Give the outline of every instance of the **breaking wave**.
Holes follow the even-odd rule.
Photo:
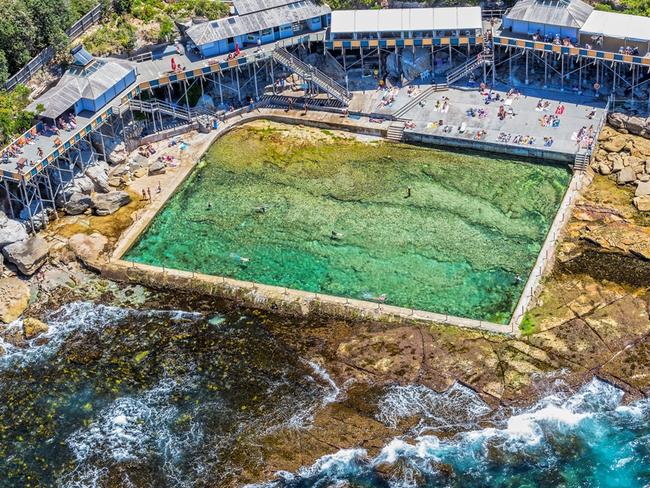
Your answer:
[[[372,457],[363,449],[347,449],[323,457],[310,466],[302,468],[295,473],[280,472],[275,480],[256,487],[281,488],[350,486],[408,488],[423,486],[509,486],[632,487],[649,486],[650,473],[650,400],[642,400],[627,406],[621,405],[623,392],[608,383],[595,378],[573,394],[556,393],[543,398],[531,407],[490,416],[491,421],[486,419],[487,407],[475,393],[459,384],[441,395],[421,386],[391,387],[380,402],[379,419],[388,425],[396,425],[402,417],[423,416],[418,429],[443,429],[451,418],[453,426],[458,424],[449,412],[458,412],[458,418],[471,422],[480,421],[491,425],[459,433],[450,437],[431,435],[420,435],[394,439]]]

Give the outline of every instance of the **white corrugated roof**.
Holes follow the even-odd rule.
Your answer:
[[[582,33],[589,34],[596,34],[614,38],[635,40],[650,41],[650,18],[646,17],[611,12],[599,11],[594,10],[588,18],[581,30]]]
[[[338,10],[332,12],[331,33],[368,32],[418,31],[429,30],[453,30],[478,29],[482,28],[481,11],[480,7],[447,7],[443,8],[390,9],[376,10]]]

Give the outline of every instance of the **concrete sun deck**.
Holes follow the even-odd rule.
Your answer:
[[[580,147],[572,138],[582,127],[598,129],[601,120],[604,116],[605,101],[564,92],[553,92],[530,87],[521,88],[519,96],[515,97],[508,106],[502,101],[494,101],[487,105],[476,87],[455,88],[431,94],[401,116],[416,123],[415,129],[406,129],[405,140],[418,140],[413,135],[433,136],[440,144],[456,145],[458,141],[473,142],[472,134],[484,129],[487,133],[481,140],[485,146],[496,148],[503,147],[506,153],[524,154],[523,149],[532,154],[545,153],[545,158],[572,163]],[[409,97],[406,88],[400,88],[391,107],[382,106],[381,101],[386,92],[379,90],[355,95],[355,108],[364,112],[391,115],[398,111],[427,89],[431,85],[418,85],[416,94]],[[530,136],[535,138],[534,144],[519,144],[500,142],[497,137],[503,132],[513,135]],[[553,115],[560,102],[564,105],[564,113],[559,116],[560,127],[542,126],[539,120],[545,115]],[[447,113],[435,110],[435,103],[445,97],[449,99],[449,109]],[[512,108],[514,115],[509,115],[503,120],[498,119],[498,110],[502,104],[506,109]],[[482,109],[488,111],[485,118],[467,116],[469,109]],[[537,111],[536,107],[540,99],[552,102],[546,111]],[[504,99],[508,88],[493,90],[493,94],[499,93]],[[435,128],[427,128],[428,123],[442,121],[442,126]],[[544,137],[552,137],[554,142],[551,146],[544,146]],[[447,125],[452,126],[451,132],[445,133],[442,128]],[[466,130],[461,134],[458,129],[465,122]],[[586,116],[594,110],[596,114],[590,119]]]

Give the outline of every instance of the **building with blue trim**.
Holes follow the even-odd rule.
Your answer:
[[[94,58],[79,45],[72,52],[75,61],[65,73],[57,85],[27,107],[29,111],[38,112],[37,108],[41,105],[45,108],[39,112],[39,117],[53,120],[65,113],[72,113],[79,114],[83,112],[95,113],[99,111],[136,81],[137,75],[135,65],[128,61],[118,59]]]
[[[190,51],[197,51],[202,57],[207,58],[222,54],[233,52],[238,45],[241,49],[261,43],[266,44],[304,33],[323,30],[328,24],[331,11],[328,6],[314,0],[234,0],[235,15],[226,18],[200,23],[188,28],[185,33],[187,40],[186,45]]]

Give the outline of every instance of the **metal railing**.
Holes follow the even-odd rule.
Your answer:
[[[315,67],[304,62],[282,47],[276,47],[273,52],[273,59],[283,65],[293,70],[298,74],[307,80],[313,81],[317,85],[331,95],[345,103],[349,103],[351,99],[349,92],[345,88],[330,77]]]
[[[4,87],[7,91],[11,91],[19,84],[23,84],[29,81],[34,75],[38,71],[55,57],[56,51],[52,46],[48,46],[39,53],[22,68],[5,82]],[[99,3],[66,31],[69,41],[73,41],[95,24],[103,16],[103,4]]]
[[[468,75],[475,69],[481,66],[486,62],[492,60],[491,56],[481,52],[463,64],[447,73],[447,85],[450,85],[462,78]]]

